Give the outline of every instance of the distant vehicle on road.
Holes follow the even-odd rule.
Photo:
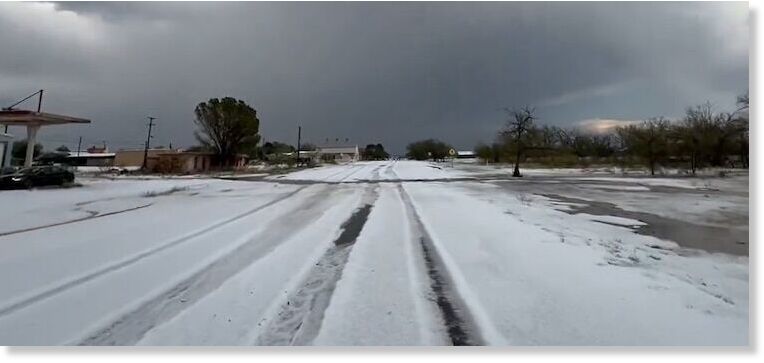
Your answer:
[[[0,178],[0,189],[16,189],[25,188],[29,189],[37,186],[62,185],[73,182],[75,178],[73,173],[59,166],[36,166],[21,169],[11,174],[3,174]]]

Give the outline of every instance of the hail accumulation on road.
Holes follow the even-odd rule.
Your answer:
[[[379,161],[322,167],[249,180],[191,179],[89,179],[76,189],[0,192],[0,202],[20,206],[0,220],[0,343],[7,345],[643,345],[745,345],[748,341],[748,275],[747,176],[718,181],[562,175],[531,175],[520,180],[508,178],[505,171],[473,165],[403,161]],[[683,210],[661,215],[675,204],[685,204]],[[714,238],[696,242],[704,232],[713,231]]]

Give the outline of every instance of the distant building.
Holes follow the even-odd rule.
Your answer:
[[[113,167],[116,153],[100,152],[93,153],[89,152],[70,152],[64,161],[67,164],[74,166],[84,166],[107,167]]]
[[[212,169],[221,167],[220,163],[216,155],[210,152],[195,152],[175,150],[167,150],[164,152],[157,153],[156,156],[149,158],[149,170],[161,173],[187,174],[208,172]],[[248,160],[248,155],[242,154],[238,154],[225,166],[235,169],[240,169],[246,167]]]
[[[199,173],[203,173],[209,171],[213,162],[214,154],[207,152],[166,152],[160,153],[149,159],[156,158],[151,162],[150,170],[162,173],[178,173],[182,174]]]
[[[89,153],[97,154],[98,153],[107,153],[108,151],[108,149],[105,144],[104,146],[100,147],[99,147],[95,145],[85,150]]]
[[[357,145],[352,146],[318,146],[316,152],[315,156],[322,161],[345,162],[358,161],[360,157],[359,149]]]
[[[212,169],[221,167],[220,162],[214,153],[201,151],[185,151],[181,149],[168,149],[148,149],[147,169],[151,171],[163,173],[178,173],[183,174],[208,172]],[[140,167],[143,165],[144,149],[136,150],[121,150],[116,152],[114,166],[121,168]],[[250,156],[243,154],[239,154],[225,166],[236,169],[245,167]]]
[[[122,168],[140,167],[143,166],[144,154],[144,149],[127,149],[125,150],[120,150],[115,153],[114,166]],[[155,162],[156,158],[159,153],[167,153],[171,149],[148,149],[148,166],[151,170],[151,164]]]
[[[457,158],[460,159],[472,159],[477,157],[476,153],[473,151],[457,151]]]

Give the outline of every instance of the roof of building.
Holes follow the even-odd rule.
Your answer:
[[[0,124],[9,125],[47,125],[73,123],[90,123],[91,121],[86,119],[48,113],[25,110],[0,110]]]
[[[171,156],[175,155],[176,156],[213,156],[217,155],[213,152],[205,151],[192,151],[174,150],[169,150],[166,152],[159,152],[155,154],[158,156]],[[249,158],[249,155],[240,153],[235,155],[235,157],[242,158]]]
[[[358,151],[358,146],[356,145],[354,146],[323,146],[317,147],[317,151],[320,153],[357,153]]]
[[[457,155],[462,156],[474,156],[476,152],[468,150],[466,151],[457,151]]]
[[[157,148],[151,148],[147,150],[152,153],[161,152],[167,152],[180,151],[180,149]],[[142,153],[146,150],[143,148],[136,148],[132,149],[120,149],[116,151],[117,153],[138,152]]]
[[[173,155],[194,155],[211,156],[216,155],[212,152],[198,151],[169,151],[165,152],[160,152],[156,154],[162,156]]]
[[[303,150],[299,151],[300,156],[301,155],[310,155],[317,154],[318,152],[318,150]],[[289,152],[285,153],[281,153],[281,155],[290,156],[294,155],[294,152]]]

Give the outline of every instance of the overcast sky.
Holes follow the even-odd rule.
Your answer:
[[[732,108],[735,96],[748,90],[748,3],[597,3],[0,3],[0,106],[6,106],[38,89],[45,89],[44,111],[93,119],[90,125],[47,126],[38,134],[48,148],[63,144],[73,148],[81,134],[86,147],[104,140],[112,149],[143,146],[147,115],[158,117],[154,145],[193,146],[193,109],[197,103],[213,97],[231,96],[244,100],[258,110],[264,139],[296,143],[296,127],[302,124],[304,140],[318,145],[337,138],[361,145],[379,142],[399,154],[408,142],[434,136],[462,149],[471,149],[478,141],[491,141],[504,122],[503,107],[536,105],[540,123],[568,126],[642,119],[653,116],[680,117],[687,106],[708,100],[721,110]],[[22,139],[25,131],[12,127],[10,131]]]

